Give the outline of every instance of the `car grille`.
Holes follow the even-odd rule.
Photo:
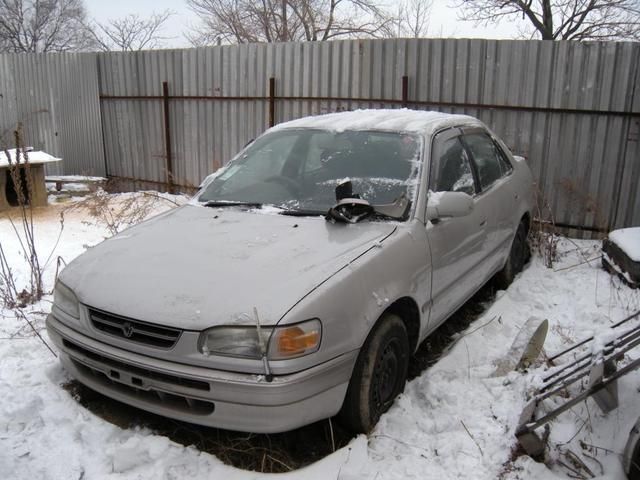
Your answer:
[[[147,379],[157,380],[169,384],[205,391],[210,390],[209,383],[162,373],[126,364],[81,347],[63,338],[63,343],[70,353],[70,359],[78,370],[106,388],[146,402],[186,413],[198,415],[210,415],[215,409],[214,403],[175,392],[170,393],[151,386],[145,386]],[[131,385],[123,382],[122,374],[130,376]]]
[[[182,332],[180,329],[171,328],[134,320],[91,308],[89,308],[89,315],[93,326],[97,329],[110,335],[134,342],[161,348],[170,348],[174,346]]]

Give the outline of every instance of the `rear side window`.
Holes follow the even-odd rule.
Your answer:
[[[470,161],[466,151],[458,136],[447,140],[439,144],[436,148],[435,154],[437,161],[436,175],[432,175],[430,188],[434,191],[443,191],[462,192],[470,195],[474,195],[475,191],[474,179]]]
[[[512,169],[511,165],[500,148],[496,144],[490,136],[484,133],[474,133],[464,135],[464,142],[468,147],[472,155],[476,165],[479,179],[482,190],[489,188],[495,181],[508,174]]]

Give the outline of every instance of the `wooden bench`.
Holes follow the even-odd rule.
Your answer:
[[[45,176],[45,183],[54,183],[56,191],[60,192],[65,184],[85,184],[91,189],[96,189],[102,186],[106,183],[107,179],[102,177],[78,176]]]

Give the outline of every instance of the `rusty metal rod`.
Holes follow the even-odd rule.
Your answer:
[[[273,127],[275,124],[275,79],[274,77],[270,77],[269,80],[269,127]]]
[[[402,106],[406,108],[408,105],[409,100],[408,99],[408,77],[409,76],[406,75],[402,76]]]
[[[169,184],[165,181],[149,180],[132,177],[113,175],[109,175],[106,177],[110,180],[137,183],[149,183],[147,184],[162,186],[168,188]],[[186,184],[181,184],[173,182],[172,185],[175,187],[197,191],[198,187],[197,186]]]
[[[169,193],[174,193],[173,186],[173,170],[171,137],[170,126],[169,98],[168,87],[168,82],[164,81],[162,84],[163,92],[163,102],[164,124],[165,143],[166,155],[167,184],[169,185]]]
[[[531,431],[545,424],[573,406],[579,403],[594,394],[603,389],[611,383],[629,372],[634,370],[640,366],[640,358],[639,358],[612,374],[601,382],[586,390],[571,400],[537,420],[519,426],[516,431],[516,437],[528,431]]]
[[[210,100],[233,101],[240,101],[244,100],[251,101],[265,101],[269,99],[269,97],[257,96],[208,96],[204,95],[200,96],[196,95],[195,96],[189,95],[170,95],[168,100]],[[117,95],[100,95],[100,100],[164,100],[164,95],[157,96],[155,95],[133,95],[129,96]]]
[[[584,353],[573,361],[561,368],[560,367],[552,373],[543,378],[544,384],[538,391],[542,392],[566,378],[583,369],[591,365],[593,356],[592,353]],[[607,343],[603,349],[603,355],[606,356],[610,355],[620,348],[640,338],[640,325],[623,333],[618,337]],[[569,373],[563,375],[551,382],[548,381],[566,371]],[[578,365],[575,369],[569,370],[576,365]]]
[[[591,226],[590,227],[571,224],[559,222],[552,222],[547,220],[543,220],[535,217],[532,221],[537,224],[542,225],[548,225],[554,227],[567,229],[571,229],[587,231],[599,233],[608,233],[609,229],[599,227],[595,227]]]
[[[589,367],[589,371],[592,365],[590,362],[588,365],[580,367],[580,369],[572,372],[569,376],[574,375],[574,377],[558,386],[558,387],[543,394],[538,395],[534,398],[537,403],[551,396],[584,377],[587,372],[585,371],[585,367]],[[640,338],[636,338],[633,342],[627,344],[624,348],[611,352],[601,360],[605,362],[612,360],[617,361],[623,357],[625,353],[634,348],[640,344]],[[543,388],[539,391],[542,392]]]
[[[552,361],[569,352],[574,350],[579,347],[593,340],[593,335],[567,349],[558,353],[553,356],[548,358],[549,361]],[[609,328],[616,328],[620,326],[634,318],[640,316],[640,309],[634,313],[623,319]]]
[[[483,109],[504,110],[537,113],[546,113],[607,116],[640,117],[640,112],[615,110],[607,111],[601,110],[527,106],[452,102],[414,100],[379,98],[366,98],[323,96],[278,96],[274,94],[273,96],[200,96],[178,95],[170,96],[169,100],[199,100],[222,101],[267,101],[271,103],[278,101],[314,101],[356,103],[372,103],[439,107],[448,108]],[[100,95],[100,100],[163,100],[164,96],[155,96],[135,95],[131,96],[115,95]]]

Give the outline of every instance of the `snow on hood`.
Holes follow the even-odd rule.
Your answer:
[[[302,118],[279,124],[271,128],[270,131],[289,128],[315,128],[339,132],[347,130],[384,130],[423,133],[433,133],[438,129],[453,125],[468,124],[482,124],[479,120],[469,116],[449,114],[431,111],[421,111],[406,109],[366,109],[346,112],[340,112]]]
[[[251,309],[257,308],[265,324],[274,324],[305,295],[352,260],[391,233],[397,226],[391,222],[365,222],[355,225],[333,224],[320,217],[296,217],[242,211],[236,208],[209,208],[188,205],[131,228],[89,250],[68,265],[60,275],[60,280],[74,291],[81,303],[130,318],[182,328],[197,330],[217,325],[252,322]]]

